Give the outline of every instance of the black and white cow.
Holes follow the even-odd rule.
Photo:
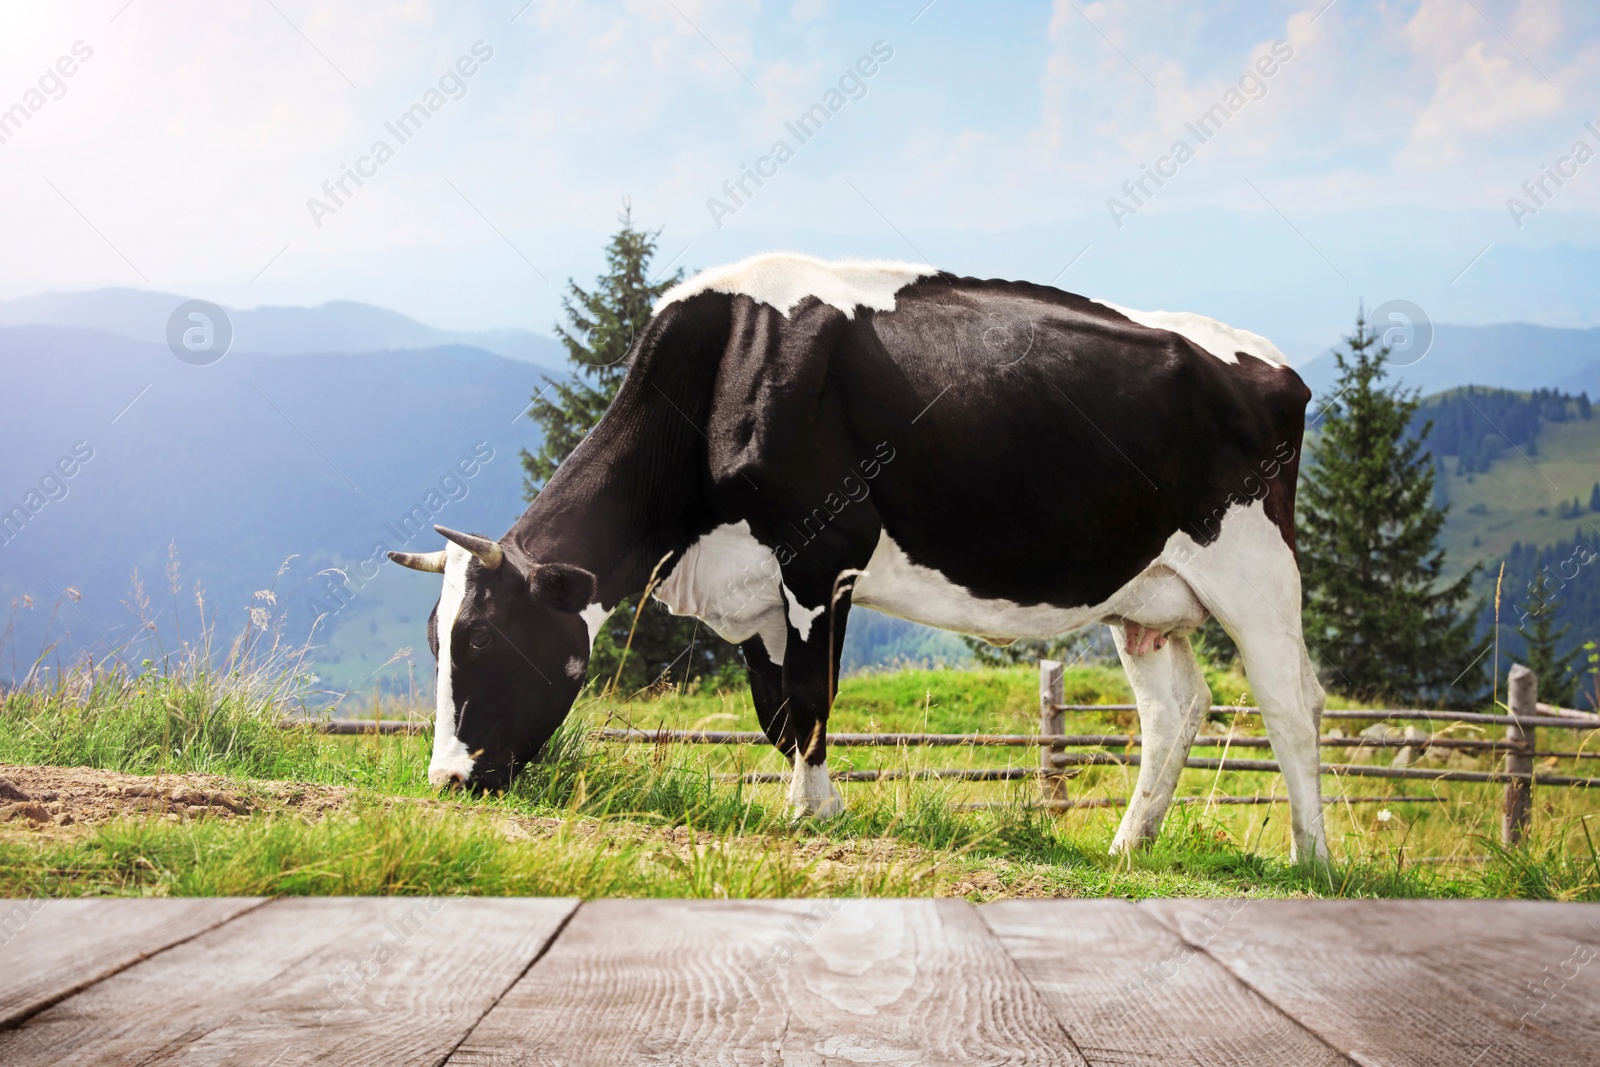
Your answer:
[[[677,613],[697,616],[744,651],[757,716],[772,742],[795,762],[789,797],[796,810],[824,817],[842,809],[826,770],[826,727],[850,605],[997,641],[1058,635],[1096,622],[1110,625],[1139,706],[1144,762],[1112,850],[1147,842],[1157,833],[1210,696],[1186,635],[1214,615],[1236,641],[1285,777],[1297,855],[1325,858],[1317,747],[1323,695],[1303,644],[1292,509],[1308,389],[1268,340],[1197,315],[1134,311],[1034,284],[956,277],[925,266],[769,254],[703,273],[666,292],[633,348],[627,378],[603,419],[562,465],[523,517],[498,541],[441,529],[448,547],[430,555],[391,554],[400,564],[445,575],[428,636],[439,660],[432,780],[502,788],[562,722],[584,681],[592,641],[608,612],[660,570],[658,597]]]

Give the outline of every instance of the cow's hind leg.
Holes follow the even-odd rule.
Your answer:
[[[1293,856],[1303,862],[1328,860],[1321,801],[1319,736],[1324,695],[1311,664],[1302,635],[1300,577],[1294,555],[1259,504],[1230,511],[1215,542],[1201,549],[1179,570],[1239,647],[1244,668],[1282,772],[1290,808]]]
[[[1113,637],[1136,699],[1142,737],[1141,760],[1136,785],[1110,850],[1114,853],[1124,852],[1156,838],[1174,795],[1183,766],[1200,723],[1211,701],[1210,691],[1186,636],[1171,635],[1158,647],[1130,645],[1129,628],[1111,626]]]

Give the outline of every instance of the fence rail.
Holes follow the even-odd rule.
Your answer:
[[[1504,739],[1450,738],[1410,730],[1402,737],[1322,736],[1320,746],[1339,749],[1442,750],[1504,758],[1500,770],[1479,771],[1352,763],[1322,763],[1321,773],[1339,777],[1506,785],[1501,834],[1507,843],[1519,842],[1527,830],[1534,787],[1600,788],[1600,777],[1546,774],[1534,770],[1535,758],[1600,759],[1600,752],[1541,751],[1536,744],[1537,729],[1600,730],[1600,716],[1549,706],[1537,702],[1537,677],[1525,667],[1514,664],[1508,678],[1506,715],[1421,709],[1353,709],[1324,711],[1323,720],[1381,722],[1408,720],[1451,725],[1505,725]],[[1071,704],[1064,702],[1064,667],[1048,659],[1039,664],[1040,733],[1033,734],[841,733],[827,735],[833,747],[998,747],[1039,748],[1038,767],[849,770],[832,776],[837,780],[862,782],[899,780],[1002,781],[1038,779],[1042,786],[1041,807],[1050,810],[1116,807],[1127,804],[1123,797],[1072,798],[1068,794],[1070,779],[1085,766],[1140,766],[1140,734],[1068,734],[1063,731],[1065,713],[1137,711],[1135,704]],[[598,740],[614,743],[742,745],[768,745],[766,734],[755,731],[605,729],[594,732]],[[1193,748],[1224,748],[1221,758],[1188,756],[1183,766],[1196,770],[1282,773],[1277,760],[1230,758],[1228,750],[1271,748],[1269,737],[1229,734],[1197,735]],[[339,735],[405,734],[426,732],[433,725],[427,720],[294,719],[281,725]],[[1173,803],[1235,805],[1283,803],[1280,797],[1214,796],[1175,798]],[[1437,796],[1327,797],[1324,802],[1363,803],[1437,803],[1445,799]],[[753,784],[785,781],[786,772],[751,772],[724,776]],[[1260,715],[1259,707],[1211,704],[1210,714]],[[1120,749],[1124,751],[1068,752],[1068,748]]]
[[[1042,734],[831,733],[826,737],[830,747],[984,747],[1009,746],[1140,747],[1143,738],[1137,734]],[[1475,754],[1497,755],[1509,751],[1526,752],[1527,745],[1489,739],[1443,738],[1423,735],[1391,738],[1341,737],[1324,736],[1319,743],[1326,747],[1393,749],[1420,748],[1459,749]],[[652,730],[611,728],[596,731],[598,739],[610,742],[764,745],[771,744],[766,734],[758,731]],[[1270,748],[1269,738],[1251,735],[1221,735],[1201,734],[1194,739],[1193,748],[1231,747]],[[1533,757],[1600,759],[1600,752],[1582,753],[1535,751]]]
[[[1532,713],[1523,716],[1416,709],[1348,709],[1344,710],[1324,710],[1323,720],[1356,720],[1377,722],[1404,719],[1467,724],[1524,725],[1579,729],[1600,729],[1600,717],[1581,712],[1571,712],[1561,715]],[[1052,706],[1057,712],[1074,711],[1080,712],[1137,711],[1137,704],[1072,704],[1060,703]],[[1257,706],[1210,705],[1207,714],[1228,713],[1261,714]]]

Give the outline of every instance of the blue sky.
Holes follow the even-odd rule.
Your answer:
[[[358,5],[292,1],[104,3],[0,6],[0,112],[21,103],[29,113],[0,147],[9,255],[0,266],[0,295],[116,284],[178,291],[242,306],[360,298],[445,326],[550,328],[566,277],[589,278],[624,196],[641,223],[663,227],[662,257],[693,269],[770,248],[931,261],[955,272],[1033,278],[1131,306],[1198,310],[1271,335],[1296,359],[1334,342],[1360,300],[1414,299],[1440,321],[1600,325],[1592,296],[1600,279],[1600,160],[1561,163],[1580,139],[1600,153],[1600,4],[1525,0],[978,3],[944,0],[864,5],[663,0]],[[708,204],[783,138],[794,153],[729,215]],[[803,145],[785,128],[844,79],[849,95]],[[328,214],[307,205],[348,166],[371,173]],[[439,107],[403,145],[385,126],[433,90]],[[1571,175],[1533,203],[1521,187],[1558,164]],[[1220,104],[1227,118],[1204,144],[1185,126]],[[1134,200],[1122,188],[1150,166],[1172,175]],[[1194,158],[1164,163],[1181,137]],[[382,139],[394,156],[363,164]],[[1512,218],[1509,196],[1538,210]],[[50,77],[63,56],[72,76]]]

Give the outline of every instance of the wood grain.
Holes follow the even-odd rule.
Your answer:
[[[1347,918],[1358,919],[1363,944],[1420,959],[1454,988],[1468,992],[1518,1019],[1518,1026],[1538,1029],[1590,1050],[1591,1062],[1600,1062],[1600,905],[1526,901],[1451,901],[1394,900],[1365,902]]]
[[[1519,1064],[1559,1067],[1600,1064],[1600,1045],[1527,1017],[1517,995],[1520,980],[1561,961],[1550,940],[1576,932],[1569,920],[1584,921],[1579,910],[1564,920],[1497,902],[1463,906],[1457,902],[1263,901],[1251,903],[1239,920],[1219,927],[1205,922],[1210,901],[1164,900],[1143,902],[1140,906],[1195,943],[1268,1000],[1359,1063],[1397,1067],[1485,1067]],[[1594,1014],[1596,1001],[1590,995],[1581,1010]],[[1487,985],[1502,988],[1486,998]]]
[[[450,1064],[520,1064],[568,1067],[649,1064],[740,1065],[909,1064],[1084,1064],[1067,1035],[971,907],[961,900],[736,902],[606,901],[585,905],[547,955],[500,1001],[451,1059]]]
[[[1233,977],[1226,969],[1130,902],[1118,900],[1028,901],[987,904],[978,910],[1071,1035],[1090,1064],[1123,1067],[1350,1067],[1350,1061]],[[1207,901],[1203,925],[1208,929],[1250,920],[1249,908],[1243,900]]]
[[[14,899],[0,900],[0,1028],[9,1027],[61,999],[173,945],[218,926],[263,903],[260,898],[223,898],[217,899],[106,900],[84,899],[62,900]]]
[[[0,1062],[12,1067],[55,1063],[94,1064],[384,1065],[440,1062],[547,945],[577,904],[563,899],[399,898],[304,898],[277,900],[86,990],[0,1036]]]

